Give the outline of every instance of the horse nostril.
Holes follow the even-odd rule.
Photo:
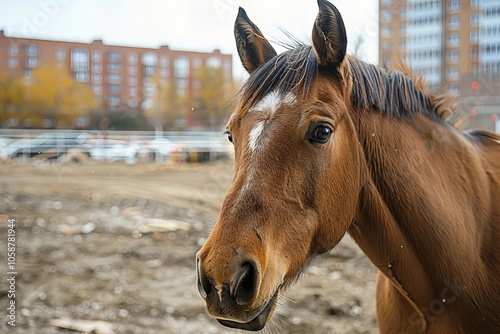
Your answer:
[[[256,293],[258,281],[257,275],[257,271],[254,264],[250,262],[245,262],[239,269],[233,280],[230,284],[230,293],[231,297],[235,299],[237,304],[241,305],[250,303],[250,302],[254,297]]]
[[[207,298],[208,293],[210,293],[211,287],[210,281],[202,277],[200,265],[201,266],[199,257],[197,256],[196,260],[197,264],[196,268],[197,284],[198,290],[203,299]]]
[[[212,280],[204,278],[201,278],[198,282],[198,288],[199,292],[202,297],[202,298],[206,299],[208,295],[212,292],[212,289],[215,289],[216,292],[217,288],[216,289],[215,284]]]

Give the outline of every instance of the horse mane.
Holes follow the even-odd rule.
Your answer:
[[[441,118],[449,121],[453,116],[453,114],[459,104],[457,95],[452,94],[448,91],[442,91],[439,87],[431,88],[428,82],[424,80],[423,75],[418,75],[408,66],[404,63],[400,57],[398,57],[393,60],[394,70],[402,72],[406,76],[412,79],[415,83],[415,87],[426,93],[434,107],[434,110],[437,114]],[[458,125],[459,121],[453,125]]]
[[[365,110],[370,108],[374,108],[381,111],[384,115],[401,118],[405,118],[413,116],[418,113],[437,116],[441,119],[448,120],[452,115],[453,111],[456,107],[456,97],[449,93],[440,93],[439,88],[430,88],[428,84],[421,76],[417,77],[415,73],[400,60],[395,61],[395,66],[393,70],[387,70],[364,62],[354,57],[350,56],[348,58],[353,82],[352,97],[354,102],[361,108]]]
[[[351,101],[363,111],[372,108],[380,111],[383,115],[400,118],[410,118],[419,113],[427,115],[434,119],[448,119],[456,105],[454,96],[450,94],[442,94],[436,89],[430,89],[427,83],[421,77],[417,77],[402,61],[396,62],[395,70],[390,71],[362,61],[352,56],[346,56],[347,70],[352,79]],[[306,97],[312,85],[314,79],[318,76],[320,69],[314,50],[310,45],[298,44],[293,46],[287,45],[288,50],[276,56],[255,70],[240,90],[241,100],[248,108],[272,91],[285,94],[291,92],[298,96]]]

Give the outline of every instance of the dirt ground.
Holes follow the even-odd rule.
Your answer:
[[[0,165],[0,232],[1,262],[0,308],[2,316],[0,333],[72,333],[233,333],[238,332],[224,328],[207,314],[195,286],[194,255],[205,240],[216,218],[219,206],[232,178],[233,166],[229,163],[210,165],[183,165],[149,164],[127,165],[122,163],[102,164],[90,162],[83,164],[56,164]],[[266,333],[377,333],[375,318],[375,269],[350,239],[345,238],[331,253],[312,262],[305,276],[293,287],[289,289],[282,301],[284,306],[268,328]],[[16,280],[15,285],[16,327],[8,325],[7,311],[9,287],[6,283],[7,227],[9,218],[16,220]]]

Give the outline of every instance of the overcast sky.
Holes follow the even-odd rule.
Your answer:
[[[312,26],[317,13],[317,3],[313,0],[24,0],[20,1],[8,0],[0,0],[0,27],[7,36],[89,42],[95,39],[102,39],[106,44],[129,45],[155,48],[166,44],[173,49],[190,50],[208,52],[217,49],[234,55],[234,71],[237,78],[243,76],[243,69],[236,55],[233,31],[233,25],[239,6],[243,7],[251,19],[270,40],[281,41],[285,39],[280,27],[284,29],[305,42],[309,43]],[[378,9],[377,0],[331,0],[339,9],[344,19],[351,48],[360,35],[365,39],[359,54],[365,60],[373,63],[377,63]]]

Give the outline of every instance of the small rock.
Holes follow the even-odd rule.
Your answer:
[[[83,225],[80,229],[81,233],[87,234],[90,233],[95,230],[96,225],[92,222],[90,222],[88,223]]]

